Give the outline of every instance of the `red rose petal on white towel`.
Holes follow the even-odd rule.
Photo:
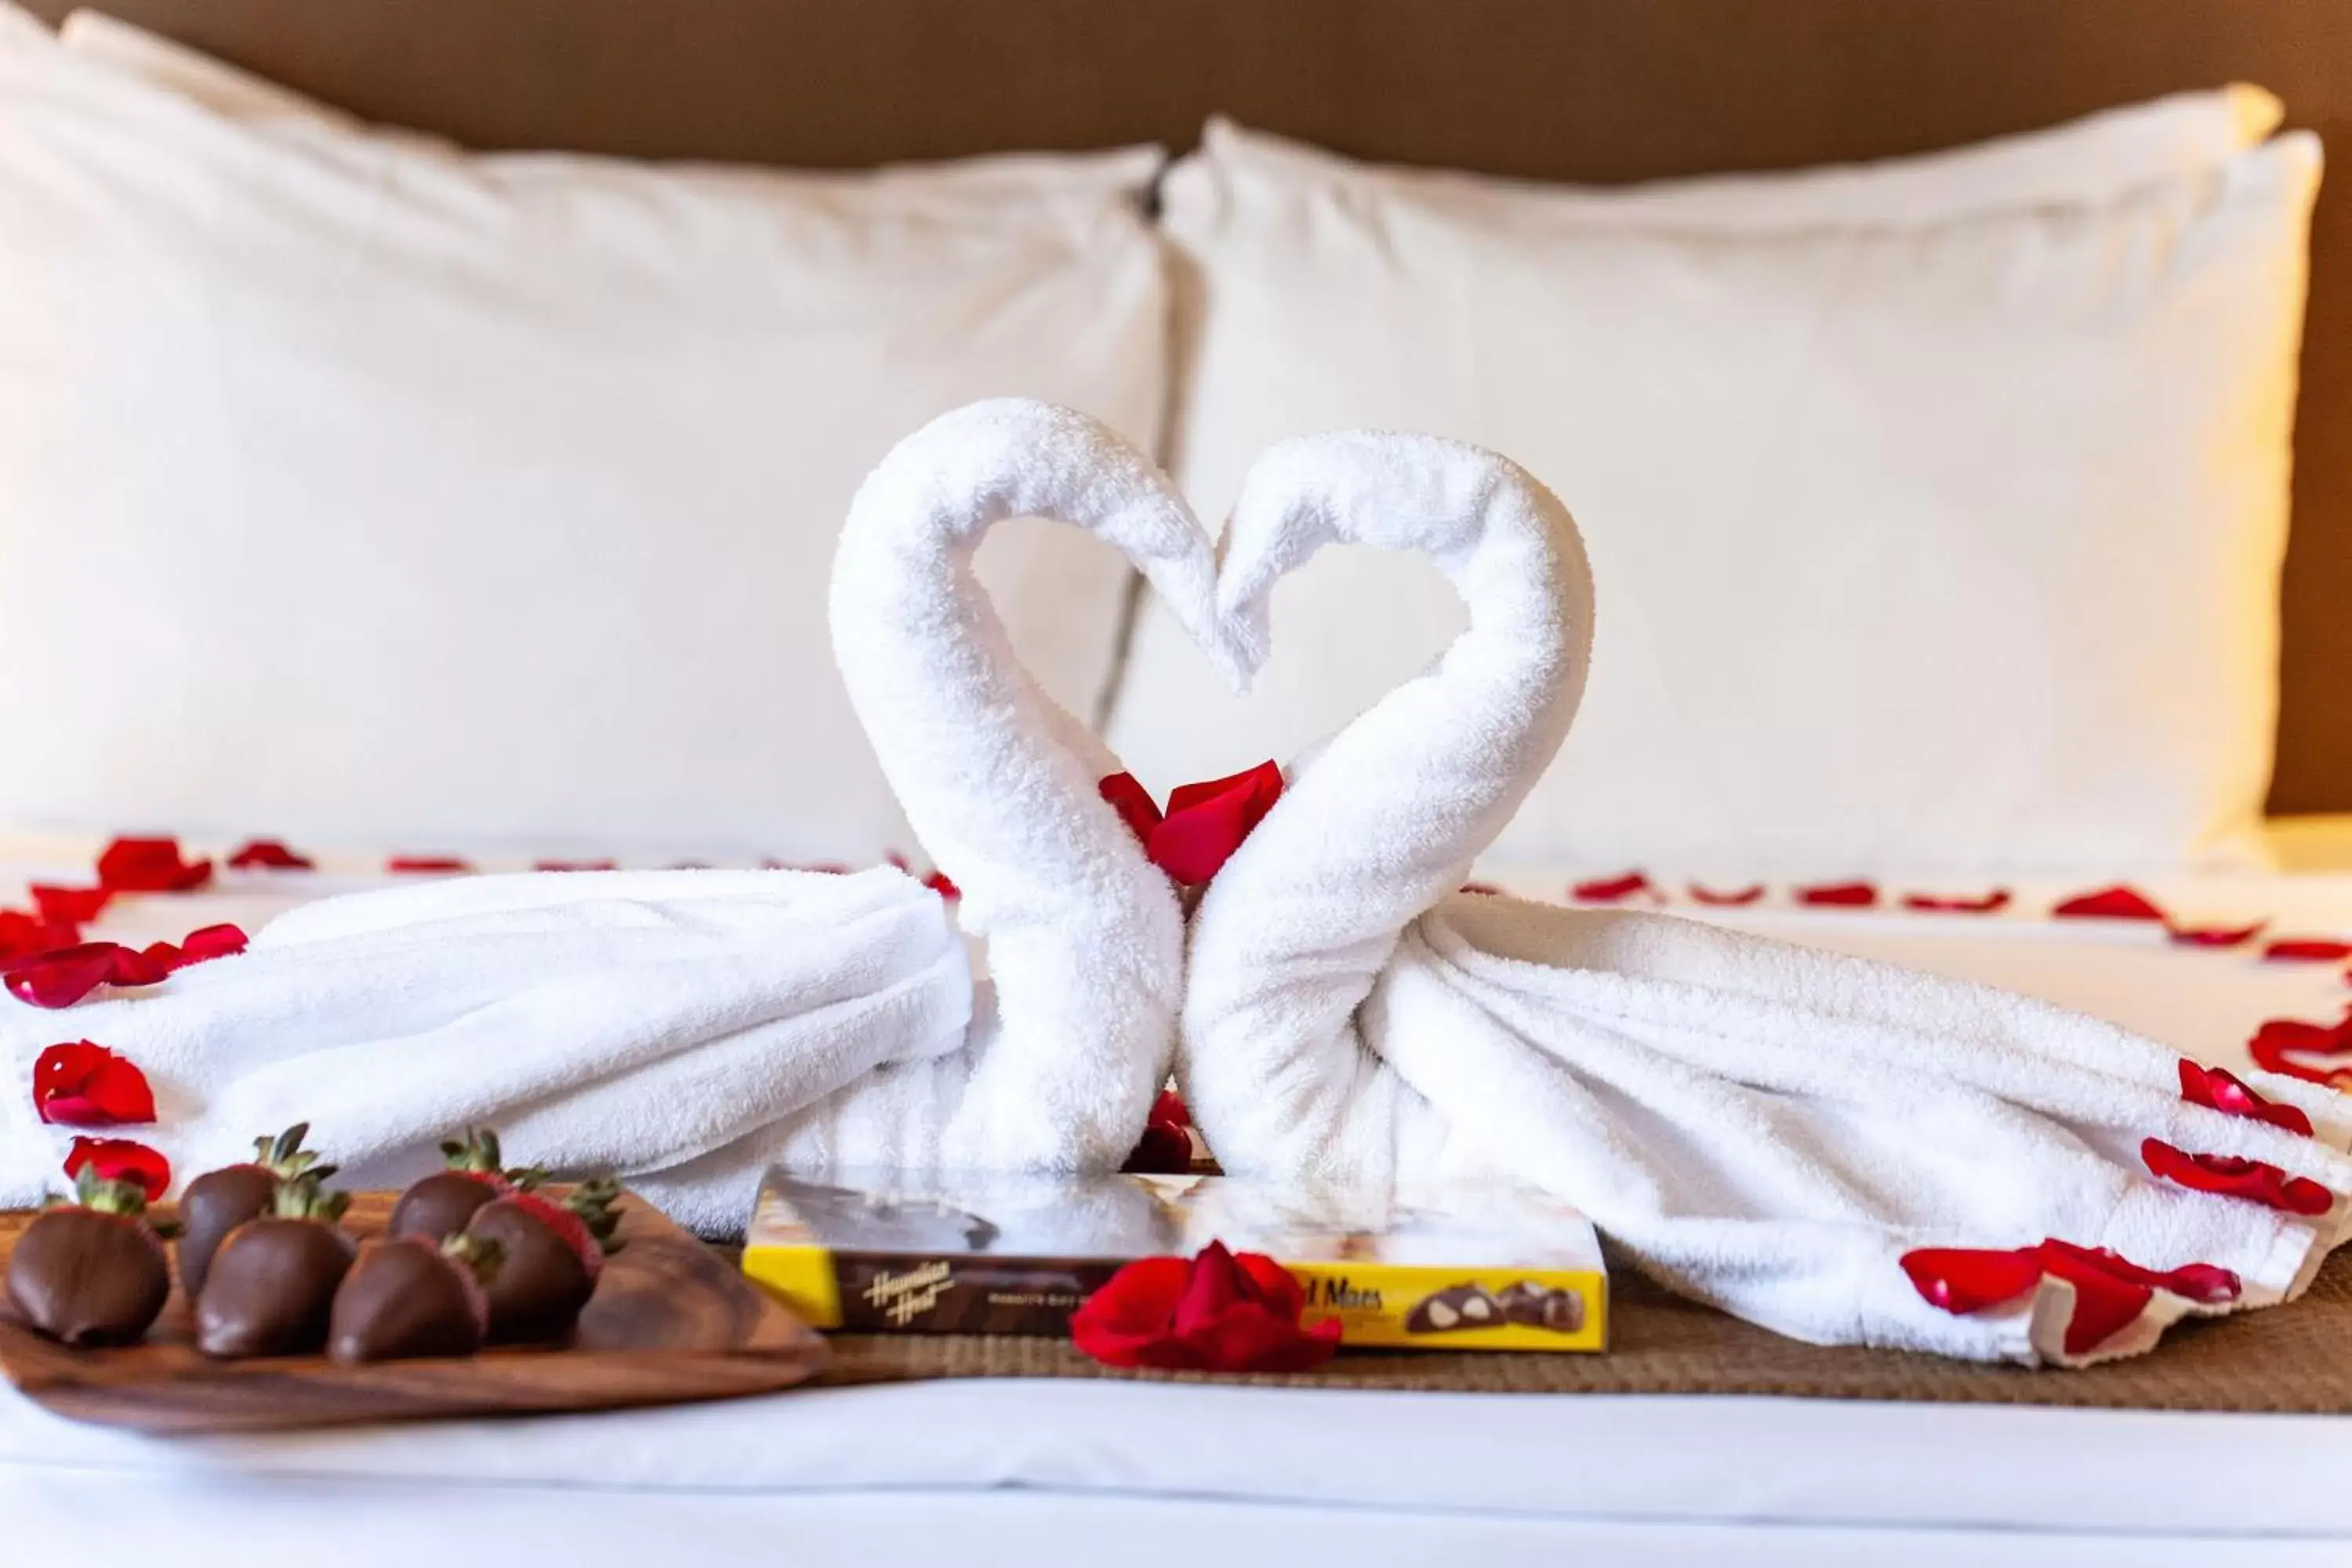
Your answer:
[[[2323,1184],[2303,1177],[2291,1177],[2278,1166],[2253,1159],[2205,1153],[2192,1154],[2159,1139],[2147,1138],[2141,1146],[2142,1160],[2152,1174],[2193,1190],[2244,1199],[2283,1211],[2307,1216],[2326,1214],[2333,1205],[2333,1195]]]
[[[1904,1253],[1899,1264],[1923,1299],[1946,1311],[1964,1315],[2012,1301],[2036,1288],[2043,1269],[2035,1249],[1924,1248]]]
[[[2138,890],[2123,884],[2073,897],[2059,903],[2052,911],[2054,918],[2088,918],[2158,921],[2167,920],[2163,910]]]
[[[2160,1289],[2201,1304],[2213,1305],[2239,1299],[2242,1283],[2233,1271],[2211,1264],[2193,1263],[2163,1272],[2139,1266],[2110,1249],[2084,1247],[2053,1238],[2045,1240],[2039,1249],[2046,1265],[2055,1261],[2070,1261],[2084,1268],[2095,1268],[2130,1283]]]
[[[1879,890],[1874,883],[1864,879],[1843,882],[1799,887],[1795,894],[1800,904],[1812,907],[1874,907],[1878,902]]]
[[[39,915],[18,910],[0,910],[0,963],[15,963],[80,943],[81,933],[77,923],[48,921]]]
[[[2178,1065],[2183,1100],[2236,1117],[2258,1121],[2303,1136],[2312,1136],[2314,1129],[2308,1115],[2297,1107],[2267,1100],[2225,1069],[2210,1068],[2184,1057]]]
[[[1901,901],[1906,909],[1922,912],[1983,913],[1997,912],[2008,907],[2013,896],[2010,889],[2001,887],[1976,896],[1958,896],[1927,894],[1906,894]]]
[[[1572,897],[1579,901],[1607,903],[1622,902],[1639,896],[1657,897],[1657,890],[1645,873],[1637,869],[1616,877],[1588,880],[1575,884],[1570,889]]]
[[[1726,890],[1711,889],[1693,882],[1688,889],[1690,898],[1699,904],[1717,907],[1737,907],[1751,905],[1760,900],[1767,890],[1765,884],[1758,883],[1740,889]]]
[[[86,1127],[102,1127],[154,1122],[155,1107],[151,1087],[142,1071],[128,1059],[89,1040],[50,1045],[37,1055],[32,1076],[33,1099],[38,1119],[44,1123]]]
[[[1148,849],[1150,859],[1181,884],[1196,885],[1209,881],[1274,807],[1286,784],[1278,764],[1271,760],[1222,779],[1183,784],[1171,791],[1164,815],[1149,834]]]
[[[2276,940],[2267,944],[2263,954],[2265,961],[2333,963],[2352,959],[2352,942],[2329,939],[2290,938]]]

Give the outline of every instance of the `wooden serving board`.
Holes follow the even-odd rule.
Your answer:
[[[205,1358],[193,1347],[190,1308],[178,1288],[146,1342],[135,1346],[97,1352],[71,1350],[34,1331],[15,1316],[0,1292],[0,1369],[28,1397],[68,1417],[171,1435],[290,1428],[400,1419],[594,1410],[737,1396],[787,1388],[813,1377],[827,1357],[824,1340],[790,1310],[752,1286],[709,1247],[632,1195],[621,1204],[620,1249],[609,1258],[572,1343],[563,1346],[494,1348],[469,1358],[399,1361],[345,1367],[320,1356],[222,1362]],[[345,1226],[362,1238],[383,1232],[396,1194],[355,1194]],[[0,1213],[0,1268],[32,1215]]]

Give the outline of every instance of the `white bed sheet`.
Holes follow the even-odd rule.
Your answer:
[[[1466,1553],[1614,1554],[1647,1563],[2352,1563],[2352,1419],[1730,1398],[1428,1394],[1115,1383],[993,1381],[808,1393],[691,1408],[503,1423],[454,1423],[237,1439],[157,1440],[59,1421],[11,1393],[0,1394],[0,1564],[50,1564],[137,1551],[194,1565],[298,1548],[340,1563],[414,1563],[428,1549],[541,1561],[559,1542],[577,1563],[729,1553],[746,1561],[1009,1563],[1114,1553],[1122,1563],[1265,1562],[1307,1553],[1361,1563],[1464,1559]],[[2252,950],[2183,950],[2150,928],[2039,918],[2068,887],[2019,886],[2011,912],[1986,917],[1794,909],[1780,889],[1748,910],[1668,907],[1782,936],[2017,985],[2118,1019],[2214,1062],[2242,1064],[2244,1038],[2266,1016],[2337,1017],[2352,996],[2342,965],[2263,963]],[[320,874],[234,873],[205,893],[123,900],[91,934],[143,942],[227,919],[254,929],[293,902],[384,882],[381,856],[331,857]],[[2352,937],[2352,872],[2322,869],[2262,878],[2147,878],[2143,889],[2186,920],[2273,919],[2277,934]],[[31,880],[87,881],[93,844],[0,840],[0,900]],[[1560,897],[1573,873],[1518,870],[1496,878],[1516,892]]]

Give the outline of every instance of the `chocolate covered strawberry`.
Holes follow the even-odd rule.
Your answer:
[[[499,1245],[501,1264],[486,1286],[491,1312],[490,1339],[500,1342],[555,1339],[568,1333],[594,1289],[619,1217],[612,1209],[621,1192],[617,1182],[605,1178],[585,1182],[560,1201],[537,1192],[510,1194],[484,1205],[468,1224],[467,1234]]]
[[[215,1252],[195,1310],[197,1348],[207,1356],[231,1358],[315,1352],[325,1344],[334,1297],[355,1256],[354,1243],[338,1223],[349,1202],[348,1193],[326,1190],[321,1184],[332,1167],[317,1167],[279,1184],[269,1213],[236,1227]]]
[[[481,1347],[488,1331],[489,1309],[482,1282],[494,1277],[502,1256],[498,1243],[462,1234],[438,1242],[420,1237],[390,1237],[366,1243],[333,1298],[328,1344],[330,1356],[341,1363],[362,1363],[406,1358],[469,1355]]]
[[[160,1313],[169,1294],[170,1274],[163,1242],[144,1217],[146,1193],[138,1184],[104,1180],[89,1163],[79,1173],[74,1199],[49,1206],[26,1228],[9,1257],[6,1292],[16,1311],[33,1327],[71,1346],[89,1347],[129,1344],[142,1337]]]
[[[222,1240],[240,1226],[270,1211],[281,1183],[310,1169],[320,1156],[301,1147],[309,1124],[300,1122],[272,1137],[255,1139],[255,1160],[205,1173],[188,1184],[179,1205],[181,1229],[177,1250],[183,1290],[192,1303],[201,1296],[210,1264]]]
[[[387,1231],[394,1237],[415,1236],[437,1241],[463,1231],[478,1211],[494,1199],[537,1186],[545,1177],[538,1168],[502,1169],[499,1142],[494,1129],[469,1130],[465,1140],[444,1141],[440,1145],[447,1168],[420,1180],[404,1192],[394,1210]]]

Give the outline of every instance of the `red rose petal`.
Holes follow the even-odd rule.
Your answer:
[[[143,1073],[132,1063],[104,1047],[85,1040],[49,1046],[37,1057],[33,1076],[33,1096],[38,1119],[46,1123],[94,1127],[151,1123],[156,1119],[152,1089]]]
[[[82,937],[78,924],[71,922],[54,922],[20,910],[0,910],[0,963],[13,964],[79,944]]]
[[[1171,793],[1163,819],[1149,832],[1149,858],[1178,882],[1190,885],[1208,882],[1274,806],[1285,785],[1278,765],[1270,761],[1225,778],[1182,785]]]
[[[101,886],[83,889],[36,884],[28,889],[42,920],[57,925],[75,925],[97,920],[113,897],[111,890]]]
[[[2334,963],[2352,958],[2352,942],[2322,939],[2293,938],[2273,941],[2265,947],[2263,955],[2266,961]]]
[[[2033,1249],[1922,1248],[1905,1253],[1899,1264],[1923,1300],[1946,1311],[1964,1315],[2012,1301],[2032,1290],[2041,1279],[2042,1268]]]
[[[1616,903],[1644,895],[1655,899],[1658,891],[1644,872],[1634,870],[1620,876],[1580,882],[1571,887],[1571,896],[1580,902]]]
[[[214,868],[208,859],[184,861],[175,837],[121,837],[113,840],[99,857],[96,868],[100,885],[112,892],[172,892],[191,890],[210,882]]]
[[[1226,1371],[1299,1371],[1319,1364],[1336,1349],[1341,1329],[1336,1318],[1301,1326],[1305,1295],[1277,1263],[1258,1254],[1234,1255],[1214,1240],[1193,1259],[1146,1258],[1125,1266],[1083,1303],[1071,1320],[1072,1341],[1083,1352],[1108,1364]]]
[[[1761,900],[1767,890],[1765,884],[1758,883],[1738,889],[1719,890],[1694,883],[1689,886],[1688,892],[1693,900],[1702,905],[1729,907],[1752,905]]]
[[[2013,896],[2010,889],[2003,888],[1973,897],[1924,894],[1906,894],[1902,901],[1905,908],[1920,912],[1989,913],[1998,912],[2010,905]]]
[[[462,858],[449,856],[396,855],[386,859],[386,870],[395,874],[464,874],[473,870],[471,864]]]
[[[2267,927],[2268,921],[2260,921],[2249,925],[2239,927],[2186,927],[2165,923],[2168,937],[2175,944],[2216,948],[2236,947],[2250,942]]]
[[[7,970],[2,982],[12,994],[33,1005],[53,1009],[70,1006],[110,980],[115,972],[117,953],[123,951],[116,943],[100,942],[68,947],[17,963]]]
[[[1864,879],[1840,883],[1823,884],[1798,888],[1796,896],[1800,904],[1815,907],[1872,907],[1878,902],[1879,891],[1876,885]]]
[[[179,957],[173,967],[184,968],[192,964],[243,952],[247,945],[247,935],[236,924],[221,923],[199,929],[189,933],[179,945]]]
[[[2123,1277],[2085,1250],[2047,1242],[2038,1251],[2045,1271],[2074,1286],[2074,1308],[2062,1342],[2067,1355],[2082,1356],[2137,1321],[2151,1301],[2156,1287]]]
[[[2160,1178],[2194,1190],[2247,1200],[2283,1211],[2308,1216],[2327,1213],[2333,1205],[2333,1195],[2323,1184],[2303,1177],[2291,1177],[2275,1164],[2251,1159],[2206,1153],[2191,1154],[2158,1139],[2147,1138],[2140,1148],[2147,1169]]]
[[[1162,821],[1162,815],[1148,791],[1131,773],[1122,772],[1105,777],[1097,783],[1098,794],[1114,808],[1138,841],[1148,847],[1152,832]]]
[[[943,872],[935,870],[920,879],[923,886],[948,900],[959,900],[961,896],[960,887]]]
[[[235,869],[308,870],[315,868],[314,862],[309,858],[294,851],[282,842],[272,839],[253,839],[239,847],[227,858],[226,865]]]
[[[78,1178],[85,1166],[94,1167],[99,1179],[133,1184],[141,1186],[150,1203],[159,1200],[171,1184],[170,1163],[160,1152],[131,1140],[75,1137],[64,1163],[64,1173],[69,1178]]]
[[[2066,899],[2053,910],[2054,918],[2089,918],[2158,921],[2166,920],[2163,910],[2137,890],[2123,884]]]
[[[2256,1064],[2267,1070],[2332,1087],[2352,1084],[2352,1068],[2313,1066],[2299,1059],[2304,1054],[2325,1057],[2352,1054],[2352,1009],[2348,1009],[2343,1021],[2332,1026],[2289,1019],[2271,1020],[2262,1024],[2247,1047]]]
[[[2178,1065],[2183,1100],[2237,1117],[2258,1121],[2305,1137],[2313,1135],[2314,1127],[2307,1114],[2299,1108],[2265,1099],[2226,1069],[2210,1068],[2184,1057]]]
[[[2208,1263],[2193,1263],[2165,1272],[2140,1267],[2108,1248],[2089,1248],[2050,1237],[2037,1249],[2045,1260],[2064,1259],[2082,1268],[2095,1268],[2128,1282],[2163,1289],[2203,1304],[2219,1304],[2238,1299],[2242,1292],[2242,1280],[2233,1271]]]

